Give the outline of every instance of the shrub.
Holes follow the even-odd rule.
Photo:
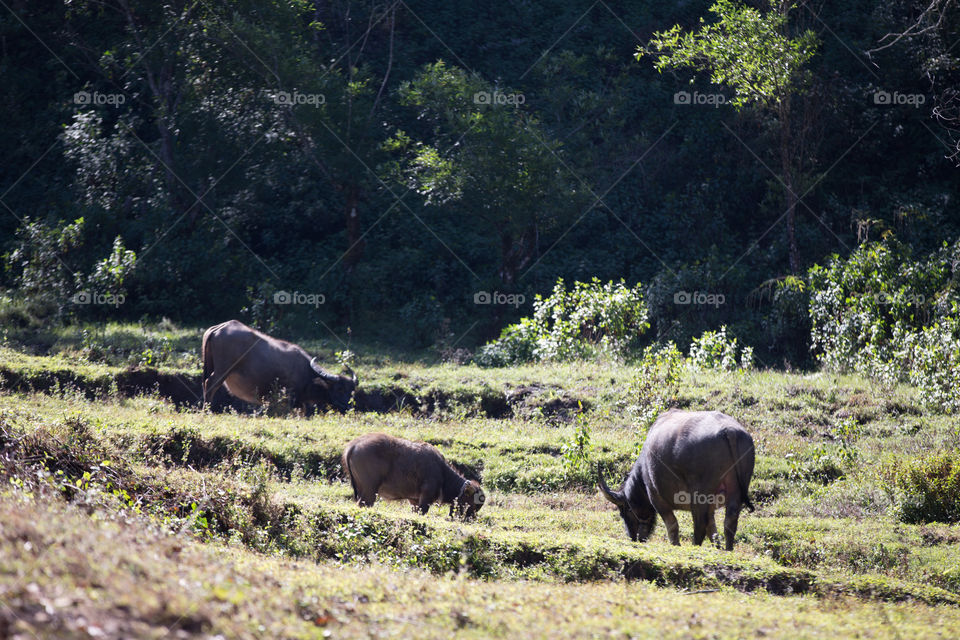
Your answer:
[[[505,327],[498,339],[480,347],[474,357],[474,362],[480,366],[491,367],[503,367],[532,361],[536,359],[536,350],[537,332],[532,318],[522,318],[519,323]]]
[[[700,368],[709,369],[721,369],[727,371],[732,371],[738,369],[753,369],[753,350],[748,345],[739,350],[737,338],[733,337],[728,338],[726,326],[722,326],[719,331],[705,331],[700,337],[693,340],[690,347],[690,359],[692,364]]]
[[[960,362],[960,297],[957,292],[955,266],[960,264],[960,242],[944,247],[924,260],[912,260],[908,250],[895,240],[887,239],[881,242],[863,244],[845,260],[835,257],[827,267],[816,266],[810,270],[810,315],[812,324],[811,343],[817,357],[826,368],[838,371],[855,371],[891,386],[903,380],[918,387],[924,404],[948,411],[960,410],[960,400],[956,393],[960,379],[957,366]]]
[[[603,355],[624,358],[635,352],[640,338],[649,327],[648,312],[639,283],[632,288],[625,286],[624,281],[601,283],[596,277],[589,282],[575,282],[568,292],[562,279],[558,280],[551,294],[546,299],[537,294],[533,303],[534,311],[533,316],[505,328],[499,339],[481,347],[474,361],[483,366],[502,366],[524,362],[553,360],[564,361],[597,357]]]
[[[954,450],[927,457],[902,459],[887,467],[886,474],[894,505],[895,515],[902,521],[908,523],[941,522],[960,522],[960,451]]]
[[[68,303],[70,296],[81,277],[79,273],[72,273],[67,266],[69,258],[83,243],[84,218],[78,218],[72,223],[51,227],[39,221],[32,221],[28,216],[16,233],[17,241],[15,248],[6,258],[9,267],[14,271],[20,292],[29,300],[51,301],[61,313]]]
[[[960,323],[960,314],[940,320],[935,324],[918,332],[911,332],[898,329],[893,342],[898,345],[896,352],[897,372],[906,376],[910,383],[918,388],[921,403],[953,413],[960,410]]]
[[[115,297],[122,297],[126,295],[126,280],[136,266],[136,253],[126,248],[121,237],[117,236],[114,241],[111,254],[97,263],[88,280],[91,287],[98,292],[104,294],[110,294]]]

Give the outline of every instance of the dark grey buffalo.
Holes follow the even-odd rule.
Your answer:
[[[345,412],[358,383],[357,376],[348,370],[348,375],[337,375],[321,369],[309,354],[296,344],[274,338],[233,319],[206,329],[202,341],[203,377],[203,403],[209,403],[222,384],[230,394],[250,403],[261,404],[263,398],[276,385],[287,390],[292,405],[309,413],[316,407],[328,405]]]
[[[658,514],[663,518],[671,544],[679,545],[679,529],[674,510],[691,511],[694,525],[694,544],[700,545],[706,535],[712,540],[716,534],[715,511],[720,506],[725,507],[724,534],[726,550],[733,549],[740,511],[743,506],[753,510],[748,491],[754,468],[755,456],[753,439],[734,418],[719,412],[692,412],[671,410],[660,416],[650,429],[640,454],[619,491],[610,491],[603,478],[602,469],[598,469],[599,486],[607,499],[618,507],[629,537],[642,542],[651,534]]]
[[[415,442],[381,433],[370,433],[354,439],[346,446],[342,458],[343,471],[351,482],[355,498],[361,506],[372,506],[378,494],[387,500],[408,500],[418,512],[425,514],[433,503],[439,500],[442,504],[450,504],[450,517],[456,512],[465,519],[472,519],[485,502],[485,496],[478,482],[466,479],[452,467],[435,447],[427,443]]]

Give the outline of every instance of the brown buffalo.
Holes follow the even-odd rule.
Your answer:
[[[232,395],[250,403],[261,404],[264,396],[276,385],[287,390],[292,406],[310,413],[316,407],[330,405],[341,411],[345,411],[358,384],[357,376],[351,372],[345,376],[330,373],[317,366],[314,359],[298,345],[271,337],[236,320],[231,320],[208,328],[202,339],[203,380],[203,403],[209,403],[222,384]]]
[[[700,545],[705,537],[713,538],[716,534],[715,511],[720,505],[725,508],[724,533],[726,549],[732,551],[742,505],[754,510],[747,491],[754,469],[755,453],[753,439],[734,418],[719,412],[694,412],[671,410],[659,417],[650,429],[640,454],[619,491],[613,491],[608,488],[598,467],[599,485],[605,497],[618,507],[629,537],[634,540],[645,541],[652,531],[658,514],[663,518],[671,544],[679,545],[679,529],[674,510],[691,511],[694,525],[694,544]]]
[[[427,443],[415,442],[380,433],[371,433],[354,439],[346,446],[342,458],[343,469],[353,488],[355,498],[361,506],[372,506],[378,494],[387,500],[408,500],[418,512],[425,514],[433,502],[439,501],[443,504],[450,504],[450,517],[456,512],[465,519],[473,519],[485,500],[485,496],[478,482],[466,479],[452,467],[435,447]]]

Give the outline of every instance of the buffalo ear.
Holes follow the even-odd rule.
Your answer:
[[[313,384],[318,386],[324,389],[329,389],[329,385],[327,381],[322,377],[315,377],[313,380]]]

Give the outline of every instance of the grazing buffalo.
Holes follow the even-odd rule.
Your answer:
[[[378,495],[387,500],[408,500],[418,512],[426,514],[431,504],[439,500],[443,504],[450,504],[450,518],[456,512],[465,519],[473,519],[485,500],[485,495],[477,481],[467,480],[450,465],[435,447],[427,443],[415,442],[380,433],[371,433],[359,437],[348,443],[342,457],[343,470],[351,482],[355,498],[361,506],[371,506]]]
[[[202,340],[203,378],[203,403],[210,402],[221,385],[225,386],[230,394],[250,403],[261,404],[264,396],[276,385],[287,390],[292,406],[310,414],[315,407],[330,405],[341,411],[345,411],[358,384],[357,376],[348,370],[348,375],[335,375],[324,370],[298,345],[271,337],[236,320],[231,320],[207,329]]]
[[[691,511],[694,525],[694,544],[700,545],[706,535],[712,540],[716,534],[715,512],[718,506],[725,506],[724,535],[726,549],[732,551],[741,507],[745,506],[754,511],[747,492],[754,468],[755,456],[753,439],[734,418],[719,412],[692,412],[671,410],[660,416],[650,429],[640,454],[619,491],[610,491],[603,478],[602,469],[598,468],[599,485],[605,497],[618,507],[629,537],[634,540],[645,541],[654,529],[657,513],[663,518],[670,542],[679,546],[679,529],[674,510]]]

